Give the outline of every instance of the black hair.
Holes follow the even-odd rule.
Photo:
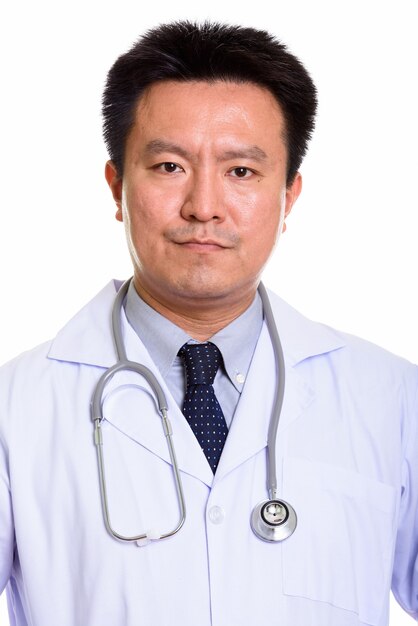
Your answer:
[[[161,25],[150,30],[135,43],[129,51],[119,57],[109,71],[103,95],[102,108],[104,137],[110,158],[115,166],[119,176],[123,175],[124,154],[128,135],[134,123],[137,104],[146,89],[156,82],[171,80],[178,81],[215,81],[220,80],[241,83],[250,82],[268,89],[278,102],[285,119],[285,139],[288,153],[287,172],[287,184],[292,183],[306,152],[308,142],[313,132],[317,102],[315,85],[301,62],[280,42],[267,32],[248,27],[233,26],[207,22],[200,24],[184,21]]]

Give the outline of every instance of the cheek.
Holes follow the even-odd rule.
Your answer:
[[[263,194],[262,190],[257,190],[252,193],[243,194],[239,197],[236,206],[239,206],[239,223],[237,225],[242,237],[250,248],[257,249],[272,247],[276,240],[280,223],[281,211],[281,199],[279,193],[272,193],[267,190]]]
[[[176,197],[172,194],[168,195],[154,186],[141,185],[131,189],[127,188],[123,196],[124,213],[128,218],[132,239],[143,238],[149,241],[157,233],[163,231],[166,224],[170,221],[170,217],[176,213],[177,201]]]

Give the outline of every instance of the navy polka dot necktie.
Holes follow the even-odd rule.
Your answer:
[[[215,473],[228,432],[228,428],[221,408],[214,391],[213,384],[217,371],[223,359],[217,345],[207,342],[200,344],[185,344],[178,353],[184,362],[186,374],[186,394],[184,400],[183,413],[201,446],[214,473]]]

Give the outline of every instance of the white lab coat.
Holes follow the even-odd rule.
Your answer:
[[[271,301],[284,348],[287,372],[286,389],[277,445],[278,483],[282,497],[295,507],[299,523],[294,535],[282,544],[267,544],[254,536],[249,525],[252,507],[266,497],[266,438],[275,385],[275,365],[267,328],[263,328],[215,478],[193,434],[166,388],[177,456],[185,491],[187,518],[184,527],[175,537],[143,547],[119,543],[108,535],[103,522],[92,424],[89,412],[90,397],[101,373],[116,360],[110,330],[110,312],[116,289],[113,281],[63,328],[55,340],[17,358],[0,371],[0,590],[10,577],[9,598],[14,614],[11,624],[41,626],[249,626],[260,624],[288,626],[387,626],[389,595],[393,567],[395,593],[406,609],[418,616],[417,530],[418,470],[416,368],[372,345],[307,320],[272,294]],[[133,535],[152,528],[164,532],[177,525],[178,509],[165,437],[147,384],[135,374],[119,375],[108,387],[104,402],[104,448],[112,523],[119,532]],[[162,379],[134,330],[123,320],[128,357],[143,363]]]

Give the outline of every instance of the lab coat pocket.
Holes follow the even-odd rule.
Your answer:
[[[330,604],[336,607],[357,613],[361,621],[372,626],[378,625],[382,606],[382,600],[388,593],[390,586],[390,567],[394,536],[395,489],[391,486],[343,468],[299,458],[287,458],[284,464],[283,486],[285,498],[295,507],[298,518],[298,525],[294,535],[283,544],[284,593]]]

